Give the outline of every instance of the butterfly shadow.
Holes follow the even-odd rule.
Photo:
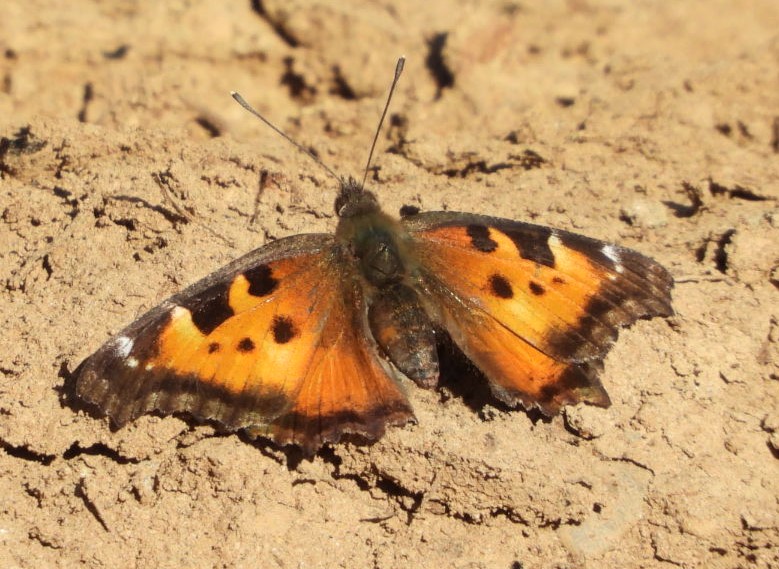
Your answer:
[[[490,388],[488,379],[468,358],[459,348],[446,332],[437,332],[440,373],[438,390],[443,402],[452,397],[460,398],[463,404],[485,421],[492,420],[495,411],[500,413],[517,412],[522,409],[507,404],[496,397]],[[553,419],[543,414],[540,410],[533,408],[524,411],[533,424],[540,422],[550,423]]]

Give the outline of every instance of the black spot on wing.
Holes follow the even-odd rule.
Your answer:
[[[546,291],[544,287],[540,284],[534,281],[530,281],[529,286],[530,291],[535,295],[539,296],[545,294]]]
[[[272,270],[268,265],[264,264],[251,268],[243,273],[244,277],[248,280],[250,285],[248,290],[249,294],[258,297],[266,296],[275,290],[278,286],[279,281],[272,276]]]
[[[505,229],[501,228],[501,231],[510,238],[517,248],[521,257],[538,264],[553,268],[555,265],[555,259],[548,242],[553,232],[552,229],[541,226],[524,226],[520,225]]]
[[[197,296],[177,300],[179,305],[190,311],[194,325],[205,335],[208,335],[225,321],[235,315],[228,301],[229,283],[222,283],[211,288]]]
[[[220,344],[216,342],[213,342],[209,344],[208,349],[208,353],[210,354],[218,352],[221,348]]]
[[[490,236],[490,231],[487,226],[478,224],[471,224],[466,227],[467,235],[471,238],[471,242],[474,248],[482,252],[490,253],[497,249],[497,243]]]
[[[495,296],[506,299],[513,298],[514,294],[511,284],[506,278],[499,274],[495,274],[490,277],[489,285],[492,292]]]
[[[272,332],[274,337],[274,341],[278,344],[285,344],[294,338],[298,333],[293,324],[290,318],[283,316],[276,316],[273,321],[272,326]]]
[[[255,344],[250,337],[245,337],[241,339],[236,348],[241,352],[245,353],[253,351],[255,348]]]

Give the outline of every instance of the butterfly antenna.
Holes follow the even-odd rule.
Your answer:
[[[311,151],[296,141],[272,123],[245,101],[245,99],[237,92],[231,91],[232,98],[242,106],[246,110],[259,119],[269,127],[299,150],[310,158],[341,184],[342,180],[335,172],[324,163]]]
[[[372,142],[366,165],[362,182],[362,187],[364,187],[368,174],[376,144],[385,118],[393,95],[398,81],[402,73],[405,62],[405,57],[401,56],[398,60],[396,66],[393,80],[389,90],[389,93]]]

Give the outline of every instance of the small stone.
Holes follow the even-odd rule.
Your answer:
[[[761,426],[765,431],[770,433],[779,432],[779,413],[769,413],[761,422]]]
[[[660,203],[651,200],[639,199],[635,199],[621,209],[620,218],[632,226],[647,228],[661,227],[667,225],[668,221],[668,213],[666,207]]]
[[[741,513],[741,521],[744,528],[751,531],[763,531],[777,527],[777,522],[772,513],[759,511],[757,512],[750,511]]]
[[[605,432],[605,425],[603,419],[603,410],[584,405],[580,405],[575,407],[566,407],[564,410],[564,420],[567,428],[579,436],[587,440],[591,440],[601,437]]]

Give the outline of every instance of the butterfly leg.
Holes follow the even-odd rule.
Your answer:
[[[370,328],[374,338],[395,367],[421,387],[432,388],[437,385],[439,374],[439,363],[433,326],[416,293],[413,289],[401,283],[397,283],[379,289],[371,300],[368,315]]]

